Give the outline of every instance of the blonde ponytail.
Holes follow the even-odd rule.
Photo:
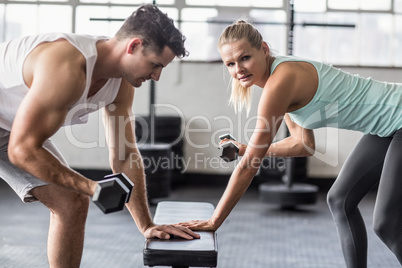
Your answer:
[[[238,80],[232,78],[232,88],[231,95],[229,101],[229,105],[233,106],[235,113],[242,112],[243,108],[246,108],[247,115],[248,115],[251,107],[251,87],[244,87],[240,84]]]

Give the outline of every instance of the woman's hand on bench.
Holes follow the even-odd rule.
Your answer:
[[[195,238],[198,239],[200,238],[200,235],[192,231],[188,228],[184,226],[176,224],[172,225],[159,225],[151,224],[144,233],[144,235],[146,239],[150,238],[169,239],[173,236],[183,238],[189,240],[191,240]]]
[[[217,228],[215,227],[214,226],[210,220],[192,220],[192,221],[177,223],[180,225],[184,227],[186,227],[192,230],[205,231],[216,231]]]

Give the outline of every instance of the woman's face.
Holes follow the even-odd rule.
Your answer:
[[[221,46],[220,51],[221,57],[229,72],[233,78],[238,80],[243,87],[249,87],[253,85],[264,87],[265,83],[269,76],[269,72],[268,68],[267,59],[269,55],[269,50],[267,45],[264,41],[260,49],[253,48],[247,40],[243,39],[234,42],[225,44]]]

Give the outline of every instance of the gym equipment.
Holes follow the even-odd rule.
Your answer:
[[[184,119],[180,116],[155,115],[154,122],[153,136],[151,136],[152,129],[151,128],[151,118],[148,116],[138,116],[137,114],[135,121],[135,130],[137,142],[139,144],[149,143],[154,144],[164,143],[170,145],[171,149],[172,164],[171,167],[172,186],[175,184],[179,184],[183,183],[185,179],[183,174],[184,166],[184,129],[183,125]]]
[[[118,173],[105,176],[103,181],[99,181],[92,199],[93,201],[105,214],[113,212],[122,210],[125,204],[129,201],[134,184],[124,173]]]
[[[144,169],[146,177],[146,183],[148,199],[150,203],[154,203],[153,199],[165,197],[169,196],[171,191],[171,187],[172,175],[171,177],[173,163],[171,146],[165,143],[146,143],[144,144],[139,144],[138,147],[142,157],[144,165]]]
[[[202,267],[216,267],[218,251],[217,244],[217,236],[215,232],[199,231],[200,239],[189,240],[173,237],[169,240],[151,239],[146,239],[143,251],[143,255],[144,265],[149,266],[169,266],[175,268]],[[172,224],[197,219],[202,220],[206,220],[210,218],[215,210],[212,204],[204,202],[190,202],[164,201],[158,203],[154,218],[155,224]]]
[[[263,183],[259,185],[259,190],[260,200],[272,204],[279,205],[283,209],[294,209],[298,205],[306,205],[315,204],[317,200],[318,187],[314,185],[311,185],[303,183],[297,183],[293,181],[294,175],[295,158],[289,156],[286,160],[286,166],[284,174],[282,176],[282,182],[278,183],[273,182],[269,182]]]
[[[220,157],[227,162],[229,162],[233,161],[238,158],[239,149],[237,145],[230,141],[226,143],[225,143],[220,146],[221,150],[221,152]],[[230,139],[231,140],[236,141],[236,140],[233,136],[228,133],[229,134],[226,134],[219,136],[220,140],[226,139]]]
[[[282,177],[282,183],[264,183],[259,186],[260,198],[262,201],[279,205],[283,208],[288,209],[294,209],[295,205],[311,204],[315,204],[317,199],[318,187],[314,185],[299,183],[294,182],[295,172],[295,158],[291,157],[286,158],[285,171]],[[289,4],[288,43],[288,55],[293,55],[293,48],[294,26],[296,25],[294,21],[294,0],[289,0]],[[316,25],[319,26],[332,26],[330,25]],[[287,131],[287,135],[289,136],[289,131]],[[338,25],[335,27],[339,27],[342,25]]]

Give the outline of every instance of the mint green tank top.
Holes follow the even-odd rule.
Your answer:
[[[308,129],[313,129],[325,127],[331,127],[359,131],[365,134],[377,135],[383,137],[392,136],[393,133],[402,127],[402,84],[376,81],[371,78],[363,78],[358,75],[354,75],[328,65],[315,61],[307,60],[292,56],[277,56],[272,65],[271,74],[280,63],[290,61],[300,61],[310,63],[316,68],[319,81],[316,93],[311,101],[305,106],[288,114],[296,124]]]

